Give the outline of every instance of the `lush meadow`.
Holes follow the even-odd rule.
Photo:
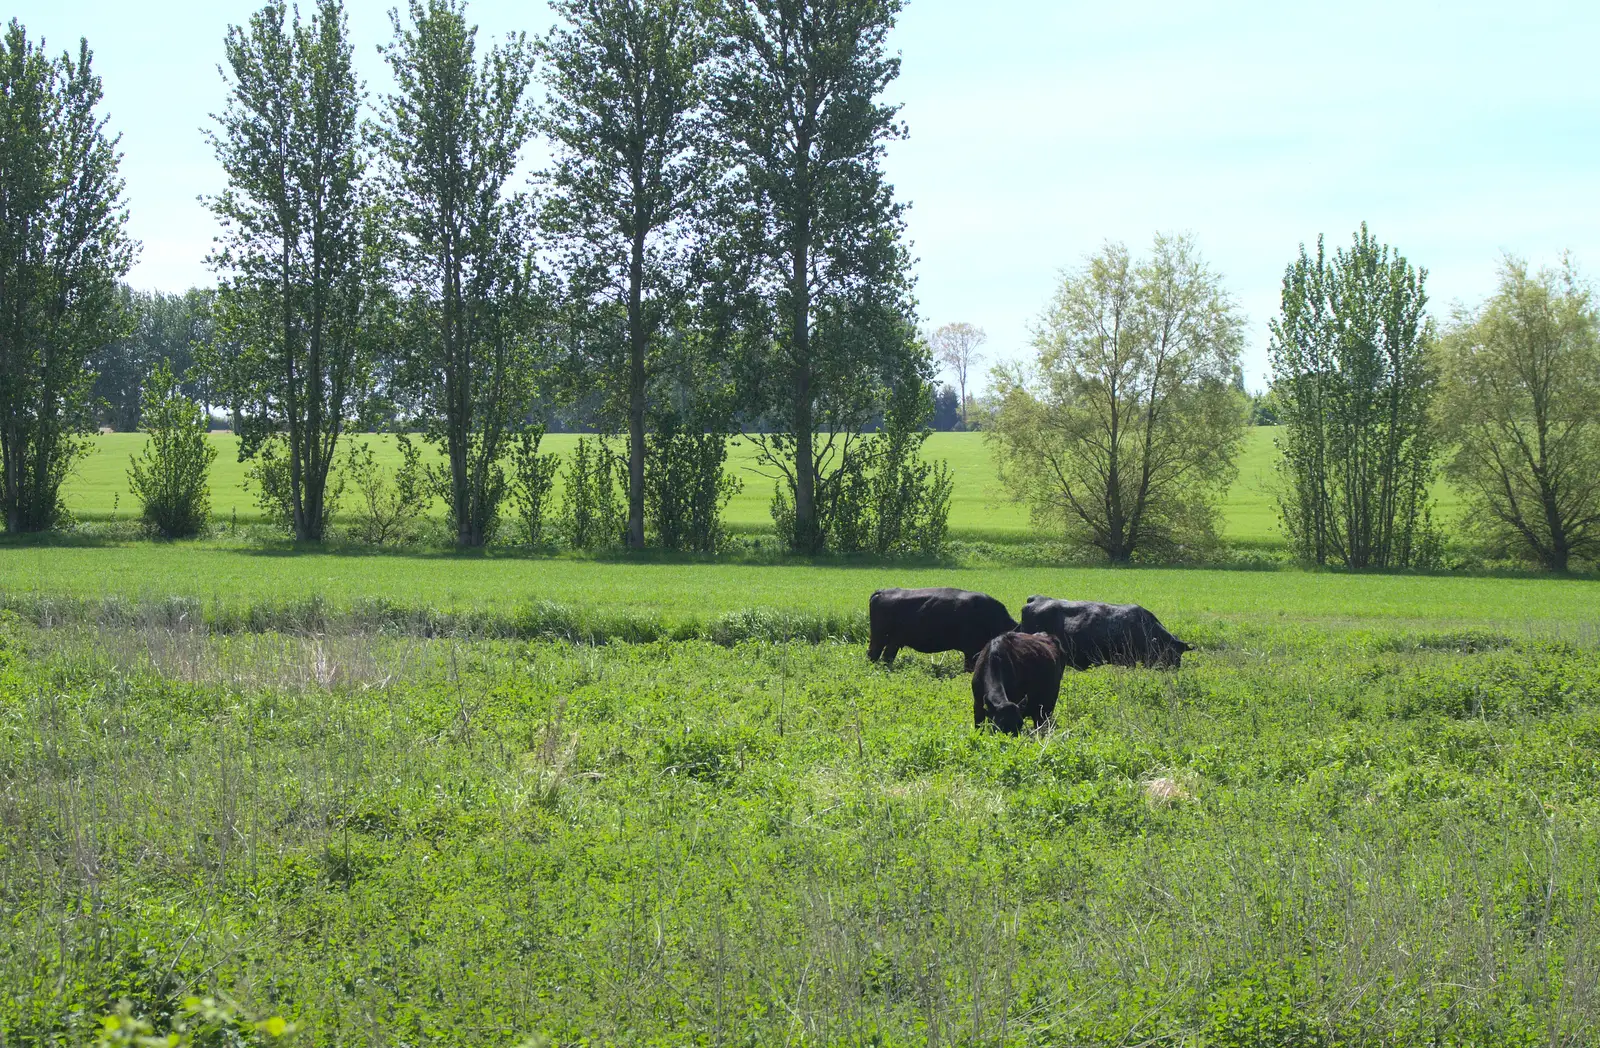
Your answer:
[[[512,1045],[530,1036],[571,1044],[1583,1044],[1600,1028],[1600,581],[1255,571],[619,562],[498,556],[325,554],[150,543],[0,549],[0,984],[0,1043],[81,1043],[119,999],[158,1018],[186,995],[226,993],[250,1012],[292,1020],[303,1043]],[[1200,649],[1175,673],[1105,669],[1068,677],[1054,732],[1015,740],[972,731],[969,685],[956,656],[905,656],[892,672],[865,663],[863,602],[876,585],[945,582],[986,590],[1017,606],[1031,592],[1142,601]]]
[[[92,1018],[122,999],[157,1017],[189,993],[227,993],[250,1012],[292,1020],[303,1043],[512,1045],[532,1035],[563,1044],[1242,1045],[1592,1044],[1600,1017],[1600,659],[1592,584],[1148,571],[1059,576],[1060,586],[1124,585],[1204,649],[1176,673],[1104,669],[1068,678],[1053,733],[1015,739],[974,732],[959,657],[905,657],[893,672],[866,665],[859,643],[785,641],[757,635],[615,644],[339,629],[206,631],[192,622],[81,606],[45,626],[12,612],[0,627],[0,984],[0,1043],[84,1043]],[[814,568],[787,593],[844,611],[877,579]],[[749,575],[707,584],[706,611],[775,596]],[[1015,573],[964,580],[1027,591],[1047,577]],[[657,595],[634,611],[668,616],[672,607]],[[1255,579],[1282,586],[1276,611]],[[584,565],[599,596],[606,566]]]

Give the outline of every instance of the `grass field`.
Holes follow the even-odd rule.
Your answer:
[[[1185,569],[845,566],[648,563],[512,556],[310,553],[145,543],[119,547],[0,547],[0,600],[25,604],[35,598],[117,599],[138,603],[181,597],[221,610],[267,604],[316,601],[336,612],[366,602],[426,611],[479,613],[511,619],[531,603],[553,603],[607,617],[663,623],[665,629],[757,608],[841,619],[864,616],[867,596],[885,585],[955,585],[993,593],[1016,610],[1031,593],[1143,603],[1175,623],[1201,626],[1216,621],[1264,623],[1483,626],[1520,633],[1575,629],[1600,630],[1600,580],[1413,576]]]
[[[87,1044],[96,1018],[122,1001],[160,1029],[182,997],[225,993],[252,1015],[286,1018],[302,1045],[1087,1045],[1328,1046],[1593,1044],[1600,1017],[1600,689],[1593,586],[1579,583],[1146,571],[966,579],[1020,592],[1044,580],[1184,603],[1177,617],[1204,648],[1175,673],[1105,669],[1068,676],[1053,733],[1016,739],[972,731],[968,683],[955,657],[905,657],[892,673],[866,665],[859,644],[689,640],[603,645],[342,632],[210,634],[191,621],[56,619],[49,628],[0,613],[0,1039],[1,1044]],[[767,600],[853,606],[872,579],[862,572],[698,569],[695,605]],[[635,566],[636,588],[601,564],[575,564],[549,579],[552,595],[619,600],[625,587],[665,615],[662,580]],[[207,1043],[250,1044],[266,1039],[246,1028]],[[294,591],[261,575],[251,597]],[[470,599],[495,604],[487,573]],[[89,591],[79,575],[44,582]],[[196,562],[201,593],[216,562]]]
[[[949,461],[956,478],[951,517],[952,530],[960,536],[1005,539],[1034,535],[1026,510],[1008,500],[996,480],[991,453],[981,434],[939,433],[928,438],[926,455]],[[139,510],[128,491],[126,474],[129,457],[143,446],[142,434],[106,434],[94,438],[95,451],[81,463],[65,489],[69,509],[86,520],[104,520],[116,513],[127,519]],[[1227,539],[1244,545],[1272,545],[1280,542],[1275,510],[1265,488],[1275,460],[1271,429],[1252,429],[1239,465],[1239,477],[1231,489],[1225,509]],[[753,446],[742,440],[731,450],[730,470],[745,483],[744,489],[730,504],[726,519],[739,530],[767,530],[771,528],[770,501],[774,483],[757,471]],[[244,490],[244,466],[237,461],[237,442],[231,435],[215,434],[219,453],[212,470],[213,509],[220,519],[258,520],[262,518],[252,495]],[[579,437],[568,433],[547,436],[544,448],[569,456]],[[391,439],[379,436],[365,437],[391,466],[399,461]]]

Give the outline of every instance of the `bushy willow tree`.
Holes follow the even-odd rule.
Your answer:
[[[65,515],[59,491],[72,463],[85,449],[78,437],[92,426],[91,363],[99,348],[116,337],[125,323],[117,298],[118,281],[132,265],[133,245],[128,237],[116,140],[97,111],[103,92],[86,42],[81,42],[76,56],[46,57],[43,44],[30,41],[23,26],[13,18],[0,41],[0,502],[7,532],[43,531],[56,525]]]
[[[1270,358],[1284,436],[1279,439],[1284,483],[1278,501],[1291,545],[1302,558],[1320,564],[1335,561],[1354,568],[1404,567],[1428,558],[1435,544],[1427,489],[1435,473],[1436,429],[1429,412],[1437,381],[1429,350],[1434,331],[1426,312],[1426,273],[1371,236],[1364,223],[1349,248],[1328,259],[1320,236],[1314,258],[1303,249],[1284,274],[1281,315],[1271,323]]]
[[[714,135],[731,169],[718,218],[716,301],[720,334],[734,338],[744,380],[741,395],[760,461],[780,478],[773,513],[794,550],[813,554],[827,546],[831,501],[850,489],[849,472],[859,468],[858,434],[883,409],[889,390],[927,356],[910,325],[909,259],[903,244],[904,214],[881,170],[886,143],[905,134],[894,107],[881,99],[900,67],[885,43],[901,6],[898,0],[726,0],[718,9],[713,28],[719,43],[711,81]]]
[[[1244,403],[1235,387],[1243,322],[1221,282],[1187,237],[1157,236],[1149,258],[1136,261],[1123,245],[1112,244],[1066,277],[1036,330],[1034,365],[997,369],[994,376],[999,405],[986,438],[997,451],[1003,482],[1041,524],[1063,529],[1067,540],[1097,549],[1113,562],[1127,562],[1139,554],[1170,555],[1181,548],[1212,542],[1220,498],[1235,474],[1234,459],[1243,437]]]
[[[380,134],[387,192],[402,245],[401,274],[408,293],[409,317],[402,382],[414,392],[430,437],[441,446],[446,462],[438,485],[452,515],[457,545],[481,547],[492,533],[508,488],[503,461],[522,430],[536,389],[543,318],[540,278],[531,261],[532,217],[529,198],[506,190],[535,122],[527,94],[533,53],[522,36],[513,36],[477,61],[475,31],[458,0],[410,0],[408,24],[392,11],[394,41],[383,50],[396,79],[396,90],[384,101]]]
[[[1503,264],[1498,292],[1478,309],[1461,313],[1442,343],[1444,378],[1440,412],[1446,441],[1453,449],[1446,470],[1469,506],[1469,523],[1498,549],[1527,555],[1550,571],[1567,571],[1574,557],[1600,561],[1600,322],[1590,289],[1569,262],[1559,270],[1530,273],[1526,263],[1513,257]]]
[[[709,162],[703,108],[709,39],[699,5],[693,0],[556,0],[555,9],[565,22],[543,43],[550,100],[540,123],[558,148],[550,179],[553,195],[546,222],[563,237],[577,287],[597,287],[625,313],[626,344],[589,362],[592,380],[623,405],[628,429],[628,545],[637,548],[645,545],[646,427],[650,386],[662,369],[664,328],[690,292],[690,252],[697,238],[690,221],[706,200]],[[715,456],[715,449],[703,441],[698,453]],[[679,438],[676,429],[663,440]]]
[[[211,260],[220,277],[215,310],[217,344],[201,354],[215,397],[237,408],[241,459],[258,458],[255,475],[269,501],[299,541],[321,541],[333,508],[327,487],[341,434],[368,391],[373,357],[384,336],[388,316],[382,278],[382,239],[374,202],[367,191],[358,113],[363,92],[354,75],[344,13],[338,0],[320,0],[308,24],[283,2],[264,5],[245,26],[230,27],[226,43],[228,102],[209,138],[229,180],[226,190],[208,202],[224,228],[219,248]]]

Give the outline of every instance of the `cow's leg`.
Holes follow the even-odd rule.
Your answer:
[[[964,652],[964,672],[969,673],[973,672],[979,651],[971,651],[969,652]]]
[[[889,644],[883,648],[881,660],[883,665],[887,668],[892,668],[896,657],[900,648],[898,645]]]
[[[867,654],[869,661],[877,662],[882,654],[884,646],[880,638],[873,634],[869,641],[869,646]]]
[[[1058,701],[1062,677],[1056,676],[1053,680],[1047,681],[1041,693],[1039,704],[1045,723],[1053,726],[1053,714]]]

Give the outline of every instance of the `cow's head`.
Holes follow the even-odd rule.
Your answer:
[[[1018,629],[1026,632],[1045,633],[1058,631],[1064,615],[1062,608],[1048,606],[1052,598],[1037,595],[1029,597],[1021,613]]]
[[[1153,668],[1176,669],[1181,667],[1181,660],[1184,653],[1194,650],[1194,646],[1172,637],[1170,642],[1155,647],[1151,652],[1146,661],[1147,665]]]
[[[1016,703],[1007,702],[991,708],[991,717],[997,730],[1010,735],[1020,735],[1023,727],[1023,711]]]

